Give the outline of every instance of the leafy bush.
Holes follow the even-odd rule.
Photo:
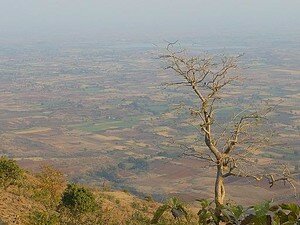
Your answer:
[[[69,184],[64,192],[62,196],[62,205],[70,210],[73,214],[77,214],[90,212],[94,212],[96,209],[96,203],[95,198],[92,192],[86,188],[78,186],[79,185],[73,184]]]
[[[248,225],[256,225],[260,224],[273,225],[299,225],[300,223],[300,206],[293,203],[287,204],[272,205],[270,202],[267,202],[262,204],[251,207],[247,210],[254,210],[254,213],[250,213],[243,221],[243,224]]]
[[[180,202],[177,198],[173,197],[167,202],[163,205],[158,208],[154,214],[154,215],[151,221],[151,224],[158,224],[159,221],[162,216],[166,211],[170,211],[174,218],[175,219],[179,219],[183,217],[187,220],[185,221],[189,221],[189,219],[188,214],[182,202]]]
[[[199,225],[204,225],[213,224],[218,222],[218,218],[215,217],[215,210],[213,206],[212,205],[213,202],[211,202],[206,199],[201,199],[203,200],[196,200],[200,202],[201,207],[197,215],[198,215],[199,221]]]
[[[11,185],[13,185],[17,184],[17,182],[21,180],[23,176],[23,172],[21,168],[17,165],[15,161],[7,158],[7,157],[2,156],[0,159],[0,186],[6,189]]]
[[[201,208],[198,213],[199,219],[199,225],[211,225],[216,224],[220,221],[227,225],[233,225],[237,224],[246,225],[300,225],[300,206],[292,203],[288,204],[278,204],[280,205],[271,204],[271,202],[266,202],[246,208],[242,206],[238,205],[232,205],[230,204],[223,206],[221,216],[220,218],[216,218],[214,214],[215,209],[212,205],[212,203],[207,200],[200,200]]]

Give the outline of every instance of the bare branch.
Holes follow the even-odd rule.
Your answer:
[[[168,84],[170,86],[183,86],[189,88],[197,101],[195,106],[189,108],[191,114],[197,121],[192,125],[204,136],[204,142],[207,148],[207,153],[200,152],[195,150],[194,145],[185,145],[185,156],[192,157],[210,162],[216,166],[217,172],[215,187],[215,200],[217,207],[223,204],[225,194],[224,183],[224,178],[232,176],[241,177],[250,177],[258,181],[266,179],[271,187],[277,182],[283,181],[289,183],[293,188],[292,176],[285,167],[283,174],[273,173],[255,173],[254,168],[259,169],[256,159],[257,152],[270,145],[269,140],[260,123],[266,121],[266,115],[274,109],[266,104],[267,108],[257,109],[259,105],[253,105],[256,107],[247,107],[239,113],[233,114],[233,118],[225,118],[226,123],[222,125],[219,122],[218,106],[223,98],[223,92],[234,82],[239,80],[239,76],[236,73],[238,59],[244,54],[233,57],[213,57],[187,56],[184,51],[174,51],[174,46],[177,42],[167,44],[166,54],[160,57],[167,63],[166,69],[172,70],[182,80]],[[247,172],[246,168],[251,168],[251,173]]]

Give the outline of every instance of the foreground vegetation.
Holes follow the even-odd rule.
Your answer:
[[[107,225],[120,224],[128,225],[147,224],[158,224],[162,225],[181,224],[198,224],[202,225],[209,224],[246,224],[260,225],[264,224],[269,225],[286,224],[284,225],[300,224],[300,206],[292,203],[288,204],[275,204],[271,202],[267,202],[257,205],[248,207],[232,204],[228,204],[223,207],[220,217],[216,217],[214,213],[215,209],[214,203],[207,200],[198,200],[198,207],[187,205],[176,198],[172,198],[163,204],[157,203],[149,196],[143,200],[133,196],[125,191],[115,191],[111,192],[108,187],[103,187],[102,190],[84,186],[77,184],[67,184],[64,175],[58,171],[50,167],[46,166],[42,168],[40,173],[36,174],[31,174],[21,169],[14,160],[9,159],[5,157],[0,157],[0,182],[1,186],[0,191],[1,200],[0,207],[0,221],[4,224],[56,225],[63,224],[75,225],[86,224],[103,224]]]

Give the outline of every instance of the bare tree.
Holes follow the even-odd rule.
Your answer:
[[[191,114],[195,119],[195,126],[200,132],[206,147],[204,151],[196,145],[184,145],[187,149],[185,155],[208,161],[216,168],[215,193],[216,214],[220,216],[220,209],[225,203],[225,192],[224,180],[230,176],[252,178],[258,181],[263,180],[267,180],[271,188],[278,181],[288,182],[294,187],[291,175],[287,167],[283,165],[281,172],[270,169],[268,171],[260,169],[256,153],[267,147],[271,146],[268,136],[264,131],[265,126],[260,126],[266,122],[268,113],[274,109],[266,104],[262,107],[253,108],[248,105],[246,108],[237,112],[229,119],[222,121],[216,116],[216,112],[219,108],[221,100],[224,100],[224,96],[225,90],[229,92],[235,89],[234,83],[239,81],[238,68],[237,64],[238,60],[241,55],[230,57],[223,56],[215,57],[204,56],[204,57],[187,55],[185,51],[174,51],[174,43],[169,43],[166,49],[166,53],[160,57],[167,63],[166,69],[171,70],[181,80],[171,83],[167,83],[168,86],[181,86],[189,88],[197,100],[197,105],[189,109]]]

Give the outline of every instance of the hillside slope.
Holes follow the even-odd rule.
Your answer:
[[[167,225],[225,224],[243,224],[247,225],[264,224],[299,224],[300,220],[300,206],[292,203],[279,205],[269,202],[264,202],[249,208],[234,204],[229,202],[221,208],[222,212],[217,218],[217,223],[215,214],[216,210],[212,203],[208,200],[198,200],[199,203],[197,207],[183,203],[177,198],[171,198],[163,204],[155,202],[150,195],[144,199],[139,198],[125,191],[111,191],[109,187],[96,188],[75,184],[67,184],[63,174],[49,166],[44,166],[38,174],[33,174],[20,169],[16,162],[5,157],[0,157],[0,224],[9,225],[17,224],[24,225],[148,225],[152,224]],[[267,223],[267,221],[273,221],[277,223]],[[239,223],[243,221],[249,221],[246,223]],[[254,221],[265,221],[258,223]]]

